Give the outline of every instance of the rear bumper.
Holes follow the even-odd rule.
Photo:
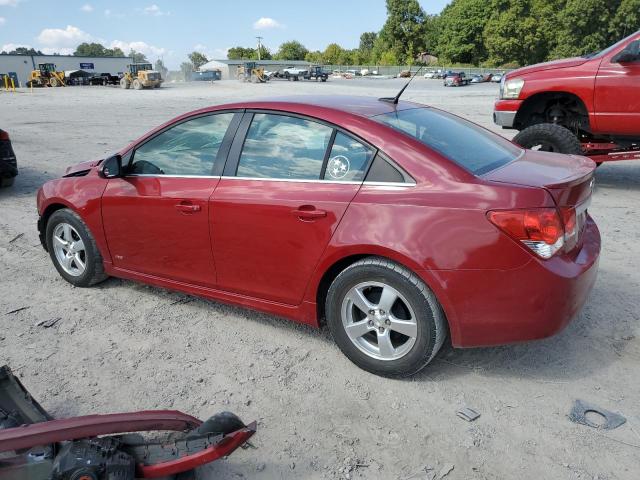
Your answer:
[[[584,305],[597,277],[598,263],[601,244],[600,234],[595,223],[589,218],[583,237],[583,245],[577,254],[558,256],[546,261],[535,258],[522,267],[507,271],[443,271],[435,272],[444,296],[443,302],[449,321],[453,345],[457,347],[491,346],[539,339],[551,336],[565,328]]]

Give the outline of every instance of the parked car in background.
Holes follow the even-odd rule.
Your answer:
[[[181,116],[155,129],[107,159],[70,166],[63,177],[46,182],[37,193],[39,237],[60,275],[73,286],[88,287],[114,275],[279,315],[316,327],[326,322],[338,346],[355,364],[378,375],[399,376],[414,374],[430,362],[448,335],[456,348],[500,344],[547,337],[562,329],[583,305],[596,279],[600,242],[599,231],[588,213],[595,164],[587,158],[524,150],[500,136],[446,112],[408,101],[392,102],[367,97],[321,96],[242,102],[205,108]]]
[[[450,86],[465,86],[470,83],[470,79],[466,77],[465,72],[458,72],[456,73],[448,73],[444,79],[443,83],[445,87]]]
[[[117,75],[112,75],[109,73],[101,73],[93,76],[88,79],[90,85],[104,85],[102,86],[111,85],[119,85],[120,81],[120,77]]]
[[[489,80],[492,82],[497,83],[501,82],[502,78],[503,78],[503,74],[499,73],[495,73],[497,74],[493,74],[491,79]]]
[[[427,71],[424,75],[424,78],[429,79],[431,79],[436,78],[437,72],[432,70],[431,71]]]
[[[472,76],[470,80],[470,83],[480,83],[484,82],[483,76],[478,74],[476,74]]]
[[[7,187],[13,185],[15,178],[18,174],[17,161],[8,133],[0,128],[0,187]]]
[[[524,147],[573,154],[586,154],[598,163],[615,160],[640,159],[640,30],[599,53],[529,66],[508,73],[500,85],[500,99],[495,103],[494,122],[506,128],[513,128],[520,131],[513,140]]]

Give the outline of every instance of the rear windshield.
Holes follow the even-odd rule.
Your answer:
[[[374,116],[373,119],[411,136],[463,167],[475,175],[481,175],[504,165],[514,160],[521,154],[522,150],[510,142],[496,134],[487,131],[472,123],[450,114],[429,108],[414,108]]]

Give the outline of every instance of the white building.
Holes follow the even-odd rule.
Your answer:
[[[56,71],[81,70],[98,74],[103,73],[109,73],[113,75],[117,75],[126,71],[126,66],[132,62],[131,58],[127,57],[91,57],[56,55],[16,55],[0,54],[0,77],[15,74],[19,83],[16,87],[20,86],[24,87],[30,76],[31,71],[38,68],[38,64],[49,63],[56,64]]]
[[[304,61],[268,60],[226,60],[212,60],[200,66],[199,70],[204,71],[219,70],[221,73],[221,79],[235,79],[237,74],[237,67],[248,61],[255,61],[258,66],[263,68],[268,71],[276,71],[287,67],[288,66],[302,66],[307,67],[311,63]]]

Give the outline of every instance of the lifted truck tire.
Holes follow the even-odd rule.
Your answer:
[[[533,149],[539,146],[538,150],[567,154],[583,155],[582,147],[577,137],[568,129],[560,125],[549,123],[542,123],[528,127],[521,131],[514,137],[513,141],[524,148],[529,149]]]

